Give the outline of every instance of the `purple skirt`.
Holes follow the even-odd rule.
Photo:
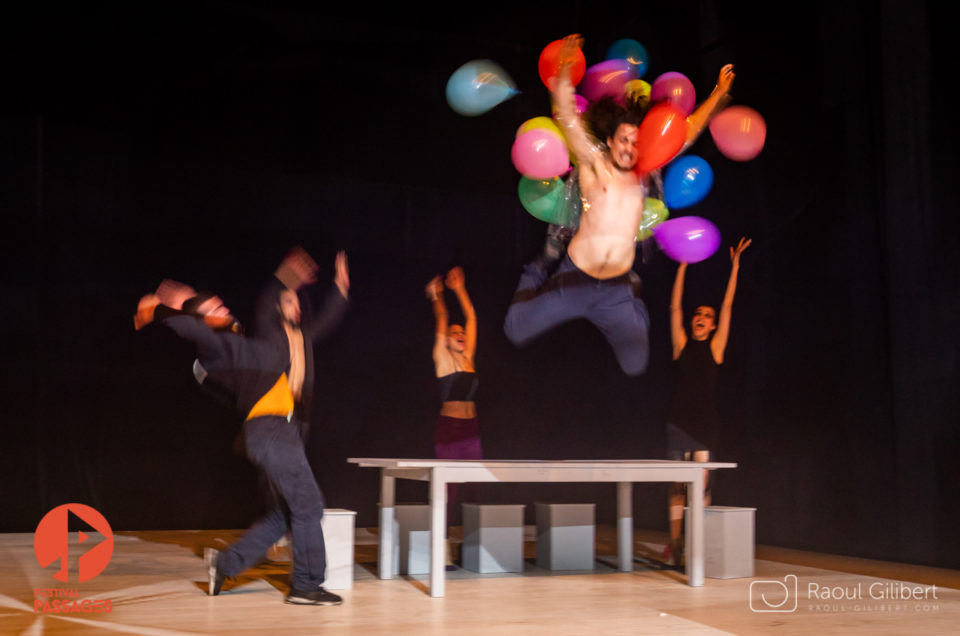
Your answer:
[[[435,428],[435,450],[437,459],[482,459],[482,450],[480,440],[478,418],[463,419],[440,415],[437,420]]]

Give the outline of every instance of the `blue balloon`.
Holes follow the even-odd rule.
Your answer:
[[[612,44],[608,50],[606,60],[619,59],[624,59],[628,61],[634,69],[636,73],[635,77],[638,78],[642,77],[648,68],[648,53],[644,46],[635,40],[631,39],[620,39]]]
[[[687,155],[676,159],[669,164],[663,182],[665,202],[669,209],[682,209],[696,204],[706,196],[712,187],[714,178],[712,169],[706,161],[700,157],[693,155]]]
[[[499,65],[489,60],[474,60],[463,65],[452,74],[446,85],[446,98],[452,109],[461,115],[474,116],[487,112],[502,102],[518,94],[512,79]]]

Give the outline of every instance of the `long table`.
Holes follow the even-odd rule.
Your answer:
[[[633,569],[633,550],[632,486],[634,482],[686,482],[690,515],[686,531],[687,579],[690,586],[702,586],[704,582],[703,490],[705,469],[736,468],[736,463],[654,460],[451,460],[376,458],[349,458],[348,462],[363,467],[379,468],[381,472],[378,569],[380,579],[392,579],[394,535],[395,479],[405,479],[429,482],[431,516],[430,596],[437,597],[445,596],[445,557],[447,484],[469,482],[605,482],[617,484],[618,568],[625,573]]]

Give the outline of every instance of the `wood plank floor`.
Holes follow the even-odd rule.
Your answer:
[[[63,584],[52,577],[56,568],[41,569],[33,552],[33,534],[0,534],[0,634],[308,634],[475,635],[718,634],[957,634],[960,628],[960,572],[758,546],[754,579],[708,580],[702,588],[689,588],[680,572],[660,569],[655,562],[665,538],[661,533],[636,531],[637,570],[627,574],[614,570],[615,528],[602,526],[597,528],[597,567],[591,572],[553,573],[535,568],[533,542],[525,542],[526,570],[523,574],[481,575],[461,570],[449,574],[445,598],[430,598],[425,575],[382,581],[375,577],[376,535],[370,530],[358,529],[354,589],[341,592],[345,604],[335,607],[291,606],[282,602],[287,586],[287,563],[268,563],[250,572],[218,597],[206,597],[202,547],[221,547],[238,535],[237,531],[161,531],[116,533],[113,558],[104,572],[88,582]],[[76,590],[75,600],[110,601],[110,613],[35,613],[34,604],[49,589]],[[759,613],[751,610],[768,608],[758,596],[761,590],[773,595],[790,574],[800,581],[794,598],[781,607],[794,611]],[[875,598],[878,593],[922,593],[922,599],[894,600]],[[822,600],[810,597],[811,585],[844,598]]]

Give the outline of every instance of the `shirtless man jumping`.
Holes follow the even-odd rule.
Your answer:
[[[648,331],[649,319],[645,305],[639,297],[639,278],[632,270],[636,249],[635,238],[642,218],[644,193],[642,182],[634,170],[638,158],[637,131],[642,119],[642,112],[622,108],[610,126],[604,148],[588,133],[576,111],[574,89],[570,77],[570,65],[583,41],[578,35],[566,37],[560,56],[560,69],[551,91],[557,115],[579,167],[579,184],[584,202],[579,226],[569,243],[566,254],[551,276],[547,271],[559,257],[563,246],[549,238],[543,254],[525,267],[504,323],[505,333],[514,344],[520,346],[561,323],[580,318],[586,318],[601,331],[610,344],[623,371],[631,376],[645,372],[649,355]],[[706,102],[688,118],[688,145],[695,139],[728,91],[733,79],[732,66],[728,65],[722,71],[716,88]]]

